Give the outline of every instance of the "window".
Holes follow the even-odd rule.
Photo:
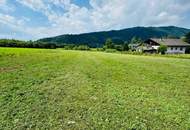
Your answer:
[[[175,49],[176,50],[178,50],[177,46]]]
[[[183,47],[180,47],[180,51],[183,51]]]
[[[173,47],[171,47],[171,50],[173,50]]]

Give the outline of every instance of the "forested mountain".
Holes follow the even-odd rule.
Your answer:
[[[77,44],[75,45],[84,44],[88,45],[91,47],[101,47],[104,43],[106,39],[110,38],[115,42],[113,43],[118,43],[126,41],[130,41],[133,37],[141,38],[143,40],[154,37],[154,38],[169,37],[181,37],[190,32],[190,29],[188,29],[172,26],[169,26],[165,27],[137,27],[120,30],[105,31],[99,32],[86,33],[82,34],[71,35],[67,34],[68,35],[62,35],[54,37],[46,38],[38,40],[39,41],[51,43],[60,44]]]

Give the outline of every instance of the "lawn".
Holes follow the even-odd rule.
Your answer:
[[[186,130],[190,129],[190,59],[173,58],[148,56],[139,56],[123,54],[115,54],[98,52],[67,51],[59,49],[52,50],[34,49],[26,49],[0,48],[0,129],[10,130],[15,129],[21,130],[28,129],[48,129],[52,130],[65,129],[77,130],[104,129],[110,130],[111,129],[117,130],[122,129],[136,130],[140,129],[159,130]]]

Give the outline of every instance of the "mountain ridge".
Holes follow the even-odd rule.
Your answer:
[[[142,39],[145,40],[145,39],[154,37],[155,38],[159,38],[171,36],[176,37],[181,37],[190,32],[190,29],[180,27],[172,26],[151,27],[142,27],[141,26],[137,27],[127,28],[119,30],[102,31],[98,32],[94,32],[78,34],[66,34],[53,37],[45,38],[37,40],[39,41],[51,43],[60,44],[74,44],[78,45],[82,44],[87,45],[91,47],[101,47],[104,43],[107,38],[111,38],[113,41],[117,42],[130,41],[133,37],[137,37]]]

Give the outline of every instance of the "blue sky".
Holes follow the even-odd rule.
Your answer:
[[[130,27],[141,26],[165,26],[172,25],[181,27],[190,28],[190,0],[124,0],[0,0],[0,38],[11,38],[27,40],[35,40],[41,38],[48,37],[65,34],[74,34],[98,31],[113,30],[126,28]]]

